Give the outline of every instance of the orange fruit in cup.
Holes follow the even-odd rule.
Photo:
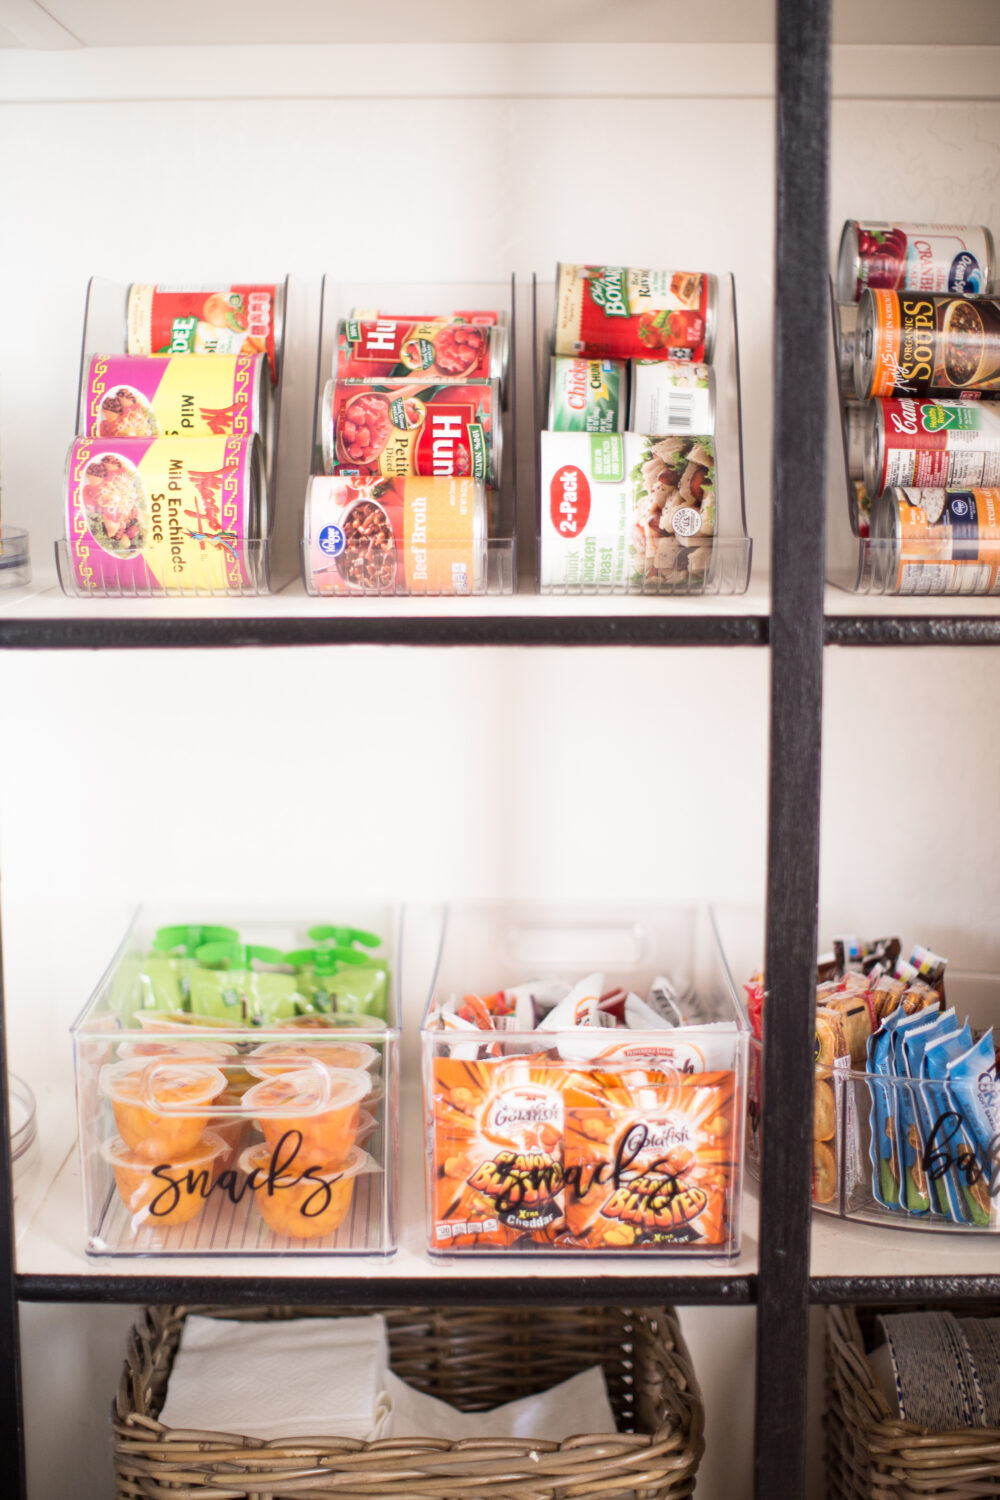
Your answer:
[[[227,1088],[225,1075],[216,1067],[159,1057],[152,1060],[141,1058],[104,1066],[100,1076],[100,1090],[110,1098],[118,1130],[127,1147],[147,1161],[169,1163],[186,1156],[197,1147],[211,1119],[206,1107]]]
[[[266,1143],[257,1143],[245,1149],[240,1158],[240,1166],[248,1175],[255,1204],[264,1220],[275,1233],[301,1239],[316,1238],[335,1232],[345,1220],[351,1204],[357,1176],[370,1165],[371,1159],[358,1148],[352,1148],[341,1167],[322,1170],[312,1170],[305,1176],[298,1175],[293,1168],[288,1172],[271,1175],[272,1155]]]
[[[370,1091],[370,1080],[364,1069],[343,1070],[304,1066],[298,1070],[265,1079],[243,1094],[242,1107],[254,1117],[272,1154],[285,1142],[280,1155],[286,1158],[293,1154],[300,1167],[337,1167],[345,1162],[354,1146],[359,1123],[361,1101]],[[295,1150],[295,1132],[301,1138]]]
[[[219,1171],[227,1149],[225,1142],[213,1132],[207,1132],[192,1151],[171,1161],[154,1166],[145,1158],[132,1151],[120,1136],[105,1143],[101,1150],[112,1168],[120,1198],[137,1228],[144,1225],[170,1227],[189,1222],[200,1213]]]

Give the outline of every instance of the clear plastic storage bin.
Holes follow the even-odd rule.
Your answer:
[[[272,918],[203,926],[140,912],[73,1030],[87,1250],[93,1255],[333,1253],[388,1254],[395,1249],[398,1082],[397,913],[385,908],[334,914],[336,921]]]
[[[421,1031],[426,1125],[428,1244],[433,1253],[652,1251],[732,1257],[739,1252],[748,1024],[709,911],[704,908],[603,908],[487,905],[453,908],[447,915],[440,961]],[[658,976],[668,976],[688,1024],[644,1030],[589,1024],[555,1030],[517,1029],[517,1013],[496,1016],[495,1030],[478,1029],[485,1008],[515,1003],[514,987],[543,994],[552,980],[576,981],[593,977],[597,994],[632,991],[645,999]]]

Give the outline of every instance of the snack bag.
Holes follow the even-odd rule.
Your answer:
[[[913,1089],[898,1083],[894,1086],[896,1129],[901,1167],[900,1206],[910,1214],[922,1216],[931,1210],[930,1186],[923,1163],[923,1146]],[[918,1034],[934,1030],[937,1018],[929,1018],[920,1011],[906,1014],[904,998],[903,1016],[891,1035],[889,1052],[891,1073],[898,1080],[910,1077],[906,1049],[908,1033],[914,1032]]]
[[[989,1028],[969,1050],[948,1062],[946,1075],[952,1096],[961,1112],[965,1126],[974,1148],[983,1187],[990,1201],[990,1218],[995,1219],[997,1201],[1000,1196],[1000,1089],[992,1028]]]
[[[961,1193],[949,1169],[936,1173],[930,1171],[927,1162],[927,1144],[934,1124],[933,1113],[923,1083],[915,1083],[912,1088],[903,1086],[900,1090],[901,1135],[907,1184],[917,1176],[926,1178],[931,1206],[935,1211],[959,1223],[965,1222]],[[923,1080],[926,1048],[929,1043],[957,1030],[957,1021],[953,1009],[900,1034],[899,1048],[906,1078]]]
[[[903,1172],[897,1128],[894,1086],[876,1080],[893,1076],[891,1045],[894,1032],[904,1019],[904,1012],[899,1007],[883,1020],[881,1027],[868,1041],[867,1072],[874,1077],[869,1086],[871,1097],[869,1150],[872,1166],[872,1191],[877,1201],[886,1209],[899,1210]]]
[[[979,1159],[958,1105],[946,1080],[948,1064],[967,1053],[973,1045],[971,1031],[967,1021],[960,1029],[952,1030],[929,1041],[924,1049],[923,1072],[927,1082],[925,1092],[932,1118],[926,1138],[925,1151],[929,1174],[934,1175],[946,1170],[952,1174],[959,1190],[964,1220],[981,1228],[989,1226],[993,1214],[989,1188],[989,1171]]]

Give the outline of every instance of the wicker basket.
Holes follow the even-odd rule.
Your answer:
[[[113,1417],[117,1496],[166,1500],[286,1500],[335,1495],[338,1499],[457,1500],[483,1496],[491,1500],[626,1500],[679,1500],[693,1493],[697,1468],[704,1449],[702,1403],[674,1313],[667,1309],[552,1309],[456,1310],[402,1309],[386,1313],[393,1370],[412,1385],[467,1411],[483,1410],[545,1389],[598,1362],[603,1368],[620,1432],[576,1437],[562,1442],[486,1439],[428,1439],[270,1441],[167,1429],[158,1420],[184,1320],[189,1313],[246,1319],[349,1315],[346,1309],[285,1307],[260,1309],[178,1306],[147,1308],[143,1322],[133,1329]]]
[[[831,1307],[827,1314],[826,1361],[826,1445],[828,1492],[832,1500],[913,1500],[917,1497],[1000,1497],[1000,1429],[978,1427],[938,1432],[892,1416],[865,1352],[871,1345],[875,1317],[880,1313],[900,1310],[896,1307]],[[998,1316],[1000,1305],[979,1303],[961,1307],[949,1303],[950,1309],[965,1316]]]

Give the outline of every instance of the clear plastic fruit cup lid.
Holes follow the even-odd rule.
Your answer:
[[[190,1063],[169,1058],[155,1057],[141,1058],[105,1065],[99,1076],[99,1087],[106,1096],[159,1108],[175,1108],[208,1103],[226,1089],[227,1079],[220,1069],[209,1064]]]
[[[254,1113],[281,1116],[294,1110],[312,1112],[345,1108],[358,1103],[370,1093],[371,1080],[364,1069],[343,1070],[308,1065],[300,1069],[269,1077],[255,1085],[243,1095],[244,1108]]]
[[[171,1163],[158,1163],[140,1155],[132,1150],[119,1135],[104,1141],[101,1146],[101,1153],[111,1165],[152,1173],[158,1165],[183,1166],[194,1166],[211,1161],[230,1150],[230,1145],[223,1138],[212,1131],[206,1131],[193,1151],[177,1157]]]
[[[288,1041],[267,1043],[253,1049],[247,1060],[247,1070],[257,1077],[271,1076],[277,1071],[288,1071],[302,1065],[303,1059],[312,1060],[326,1067],[344,1070],[363,1069],[370,1070],[381,1064],[381,1056],[377,1050],[365,1043],[339,1040],[304,1041],[298,1045],[290,1035]]]

